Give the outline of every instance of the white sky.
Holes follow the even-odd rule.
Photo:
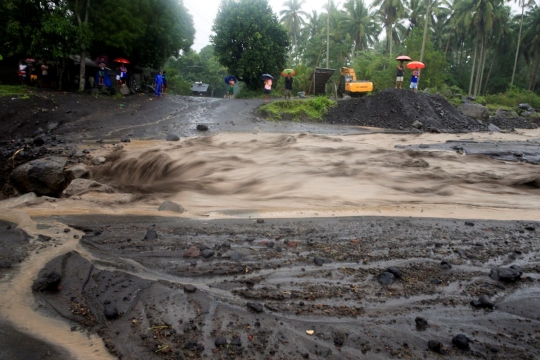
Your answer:
[[[210,44],[209,38],[211,34],[211,29],[220,4],[222,0],[182,0],[185,6],[193,17],[194,24],[196,32],[194,42],[192,49],[198,52],[205,46]],[[328,2],[328,0],[306,0],[302,6],[303,11],[310,13],[315,9],[319,14],[325,11],[323,8]],[[284,9],[283,4],[286,0],[268,0],[275,14],[279,17],[279,11]],[[514,13],[522,12],[516,2],[512,1],[509,4],[507,1],[506,5],[510,4]],[[342,8],[345,0],[337,0],[338,8]],[[365,2],[371,4],[371,0]]]

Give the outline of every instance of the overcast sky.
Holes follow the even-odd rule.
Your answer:
[[[211,29],[221,0],[183,0],[185,6],[193,17],[195,29],[196,31],[193,49],[198,52],[205,46],[210,44],[209,38],[211,34]],[[307,0],[302,6],[302,10],[310,14],[312,10],[315,10],[319,13],[324,12],[323,6],[327,4],[329,0]],[[283,10],[284,8],[283,4],[286,0],[268,0],[274,12],[279,17],[279,11]],[[510,4],[514,12],[520,12],[520,8],[513,0]],[[345,0],[338,0],[336,2],[341,9]],[[367,0],[366,3],[371,4],[372,0]]]

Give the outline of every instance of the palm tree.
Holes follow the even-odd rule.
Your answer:
[[[471,33],[475,32],[475,42],[473,59],[471,75],[469,87],[469,95],[473,94],[473,80],[476,78],[474,90],[474,95],[478,94],[481,74],[485,61],[487,36],[491,32],[496,15],[496,9],[502,7],[502,0],[464,0],[456,3],[456,15],[458,19],[458,23],[469,29]],[[478,65],[476,65],[477,54],[478,52]]]
[[[296,50],[297,44],[297,35],[300,33],[301,27],[305,22],[302,17],[308,14],[301,10],[301,8],[305,1],[306,0],[288,0],[283,3],[283,6],[287,8],[280,11],[281,21],[290,34],[294,41],[294,47]]]
[[[540,6],[534,6],[532,10],[528,12],[524,21],[526,30],[523,36],[523,44],[525,49],[527,49],[525,56],[530,60],[531,66],[528,86],[528,90],[534,91],[536,86],[538,74],[538,70],[540,63]]]
[[[386,29],[386,40],[387,42],[386,47],[387,51],[391,56],[392,52],[392,39],[394,36],[393,27],[396,22],[406,16],[406,9],[402,1],[403,0],[375,0],[372,5],[372,7],[378,7],[377,13],[379,13],[384,20],[384,25]]]
[[[313,10],[312,13],[307,15],[307,21],[303,23],[305,24],[304,30],[308,29],[310,38],[314,37],[319,32],[320,28],[320,18],[316,10]]]
[[[370,45],[374,44],[381,30],[373,15],[369,13],[369,11],[363,0],[348,0],[344,5],[346,12],[343,17],[340,25],[345,32],[349,34],[354,39],[355,43],[354,51],[356,52],[364,50]]]
[[[520,47],[522,31],[522,28],[524,16],[524,10],[526,5],[531,5],[533,0],[519,0],[519,4],[522,10],[519,31],[517,44],[516,49],[514,65],[512,74],[511,83],[510,85],[512,86],[514,81],[515,73],[517,65],[518,60],[518,56]]]

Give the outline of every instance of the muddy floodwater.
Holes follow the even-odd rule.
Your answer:
[[[102,165],[92,165],[90,179],[109,187],[107,192],[88,190],[72,196],[11,198],[0,202],[1,269],[0,275],[0,359],[439,359],[539,359],[540,351],[540,169],[535,160],[540,148],[540,129],[502,133],[434,134],[384,133],[364,128],[350,135],[307,132],[267,133],[254,128],[243,132],[203,133],[173,141],[134,138],[120,145],[116,139],[82,139],[77,149],[106,159]],[[158,211],[164,200],[179,204],[184,211]]]

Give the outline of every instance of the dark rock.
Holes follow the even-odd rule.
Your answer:
[[[474,226],[475,225],[474,222],[468,221],[467,222],[466,220],[465,225],[470,226]]]
[[[198,124],[196,128],[198,129],[196,130],[203,131],[207,131],[209,129],[207,125],[202,124]]]
[[[40,234],[38,236],[38,240],[41,241],[42,241],[46,242],[51,240],[51,237],[46,235]]]
[[[235,337],[231,340],[230,345],[241,347],[239,346],[242,346],[241,339],[239,337]]]
[[[335,337],[334,340],[334,345],[340,347],[344,344],[344,339],[340,337]]]
[[[439,279],[432,279],[430,282],[435,285],[439,285],[443,282]]]
[[[324,264],[324,260],[323,259],[319,257],[315,257],[314,260],[315,265],[320,266],[322,266]]]
[[[395,279],[395,278],[394,274],[389,272],[385,271],[378,276],[377,280],[378,280],[380,284],[385,285],[390,285],[394,283]]]
[[[481,306],[487,308],[492,309],[496,306],[495,305],[487,296],[483,295],[481,295],[478,300],[479,301]]]
[[[50,291],[52,292],[57,291],[61,280],[61,277],[59,273],[55,271],[48,271],[44,269],[40,273],[38,278],[34,282],[32,286],[32,290],[37,292]]]
[[[33,144],[38,147],[40,147],[40,146],[44,145],[45,141],[40,137],[38,137],[33,140]]]
[[[14,169],[10,175],[11,183],[22,193],[34,192],[38,195],[56,196],[63,190],[66,180],[64,173],[64,168],[66,164],[66,159],[59,157],[47,157],[40,159],[34,160],[21,165]]]
[[[263,312],[263,305],[259,303],[252,302],[248,302],[247,305],[248,308],[250,308],[255,311],[259,313]]]
[[[402,277],[402,273],[401,272],[398,268],[394,267],[388,267],[386,271],[391,273],[398,279],[400,279]]]
[[[192,293],[196,292],[197,288],[194,286],[189,284],[185,284],[187,285],[184,285],[184,291],[188,293]]]
[[[524,228],[527,230],[530,231],[535,231],[535,227],[531,226],[528,226]]]
[[[428,347],[430,350],[440,354],[445,354],[446,352],[446,350],[444,346],[441,342],[434,340],[429,340],[428,343]]]
[[[218,337],[215,341],[215,346],[218,347],[224,346],[227,345],[227,341],[226,338],[222,337]]]
[[[462,334],[457,334],[452,340],[452,344],[458,348],[464,350],[469,350],[470,346],[469,345],[469,340],[466,336]]]
[[[129,137],[126,136],[121,138],[121,142],[125,142],[126,143],[131,142]]]
[[[115,319],[119,317],[119,313],[116,306],[112,304],[108,304],[104,306],[104,316],[108,319]]]
[[[447,270],[452,269],[452,265],[450,264],[446,261],[441,261],[440,266],[441,269],[443,270]]]
[[[181,138],[177,135],[172,133],[170,133],[166,135],[166,140],[169,141],[179,141],[180,139]]]
[[[156,231],[153,229],[148,229],[145,235],[144,240],[154,240],[158,239],[158,235]]]
[[[5,268],[3,269],[10,268],[12,267],[12,263],[8,261],[0,261],[0,268]]]
[[[518,280],[521,276],[523,272],[520,267],[516,265],[513,265],[508,268],[493,268],[489,276],[494,280],[499,280],[509,282],[514,282]]]
[[[428,322],[425,318],[421,317],[416,317],[415,320],[415,322],[417,329],[423,330],[425,329],[429,326]]]
[[[185,211],[183,207],[180,205],[176,203],[169,201],[164,201],[160,206],[158,209],[158,211],[170,211],[175,212],[182,213]]]
[[[209,258],[213,256],[214,256],[214,251],[210,249],[206,249],[201,252],[202,257],[205,258]]]
[[[264,219],[257,219],[256,222],[259,223],[264,223]]]
[[[267,247],[272,248],[275,246],[275,243],[270,241],[270,242],[267,243]]]

